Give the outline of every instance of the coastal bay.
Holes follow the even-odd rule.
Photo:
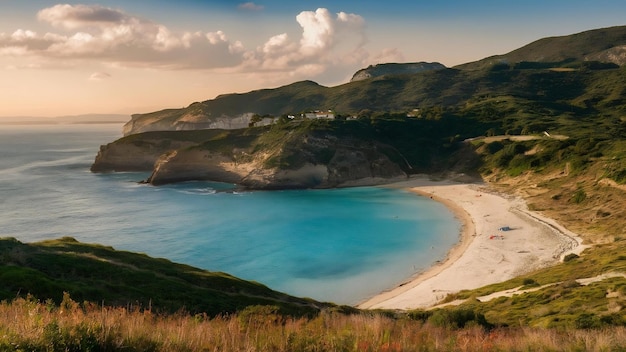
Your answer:
[[[139,183],[147,174],[130,172],[94,174],[88,171],[99,145],[120,135],[120,124],[102,125],[13,126],[0,131],[0,148],[7,153],[0,163],[0,190],[2,194],[0,225],[2,237],[14,237],[21,241],[32,242],[69,236],[85,243],[97,243],[117,249],[143,253],[210,270],[224,271],[239,277],[260,282],[274,289],[297,295],[344,304],[353,304],[391,286],[442,259],[458,239],[459,224],[444,206],[427,198],[420,198],[402,189],[391,190],[379,187],[355,187],[325,190],[273,191],[242,192],[229,185],[206,182],[188,182],[157,187]]]

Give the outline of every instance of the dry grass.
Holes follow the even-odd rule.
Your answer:
[[[566,331],[524,328],[488,330],[478,326],[456,329],[442,328],[404,318],[398,319],[376,314],[366,315],[343,315],[335,313],[324,313],[312,319],[283,317],[260,310],[258,314],[253,310],[236,315],[211,319],[201,316],[190,316],[183,313],[166,316],[155,315],[150,312],[123,308],[102,307],[92,304],[78,304],[67,296],[59,307],[29,299],[17,299],[11,303],[0,303],[0,350],[25,351],[280,351],[569,351],[574,350],[597,351],[616,350],[626,348],[626,328],[614,328],[599,330],[570,330]]]
[[[531,209],[540,212],[581,236],[587,244],[611,243],[617,238],[621,238],[626,230],[626,188],[602,177],[604,163],[596,162],[586,170],[573,177],[569,177],[566,169],[561,172],[543,173],[528,172],[518,177],[509,177],[498,175],[497,180],[493,175],[488,181],[496,188],[506,193],[518,195],[524,197]],[[576,204],[572,200],[577,191],[582,190],[586,196],[582,202]]]

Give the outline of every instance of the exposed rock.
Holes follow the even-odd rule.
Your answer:
[[[106,172],[148,171],[151,171],[159,157],[166,152],[195,145],[195,143],[188,141],[174,141],[167,139],[155,139],[145,138],[132,140],[122,139],[106,145],[102,145],[91,167],[90,171],[99,173]]]
[[[223,165],[232,162],[232,160],[217,153],[195,149],[182,149],[169,152],[162,155],[155,163],[152,173],[147,182],[156,185],[194,180],[209,180],[217,182],[238,183],[245,174],[245,168],[230,170]]]
[[[166,110],[149,114],[133,114],[131,120],[124,125],[123,130],[124,136],[140,133],[154,131],[179,131],[209,129],[234,129],[247,128],[254,114],[250,112],[232,116],[224,115],[217,117],[212,117],[208,115],[188,113],[184,111],[174,110]]]
[[[626,64],[626,45],[619,45],[600,52],[589,55],[584,58],[589,61],[593,61],[608,62],[613,63],[619,66],[622,66]]]
[[[273,145],[260,144],[258,139],[263,137],[262,133],[246,141],[237,138],[251,138],[241,131],[231,133],[230,145],[219,144],[218,131],[204,131],[206,142],[173,141],[164,137],[175,132],[145,134],[126,137],[102,147],[92,167],[93,172],[122,171],[153,171],[146,182],[156,185],[194,180],[205,180],[237,184],[252,189],[280,189],[331,188],[362,180],[393,178],[406,175],[400,166],[390,160],[383,150],[389,153],[393,148],[379,143],[352,138],[340,139],[332,135],[311,132],[305,136],[287,132]]]

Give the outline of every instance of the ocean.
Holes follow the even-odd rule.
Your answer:
[[[459,239],[460,223],[449,210],[439,203],[404,190],[381,187],[363,187],[323,190],[237,192],[233,185],[205,182],[190,182],[156,187],[138,183],[147,177],[146,173],[92,174],[89,169],[100,146],[121,137],[121,124],[77,124],[73,125],[0,125],[0,237],[14,237],[24,243],[70,236],[82,242],[103,244],[117,249],[144,253],[209,270],[226,272],[243,279],[256,281],[288,294],[341,304],[354,304],[401,283],[440,260]]]

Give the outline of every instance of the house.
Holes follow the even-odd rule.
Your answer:
[[[313,112],[309,112],[302,114],[302,117],[304,117],[308,119],[334,119],[335,117],[334,112],[333,114],[332,110],[328,110],[327,112],[317,110]]]

